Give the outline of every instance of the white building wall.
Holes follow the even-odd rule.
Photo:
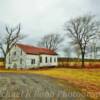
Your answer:
[[[20,49],[20,48],[16,46],[17,47],[13,47],[10,52],[10,57],[9,54],[7,55],[6,64],[6,68],[16,68],[14,69],[18,68],[17,69],[23,68],[21,69],[26,69],[35,68],[44,67],[57,66],[57,64],[58,66],[57,55],[47,55],[41,54],[43,55],[31,55],[27,54]],[[31,60],[34,59],[35,61],[35,63],[33,64],[31,64]],[[40,57],[42,57],[42,61],[40,64]],[[50,57],[52,60],[52,62],[50,62]],[[15,51],[16,53],[16,55],[12,55],[14,54]],[[22,64],[20,61],[22,58]],[[47,58],[47,63],[46,60],[46,56]],[[9,61],[9,57],[10,59],[10,64]]]
[[[39,67],[38,62],[39,64],[39,56],[37,55],[27,55],[26,58],[26,64],[27,68],[26,66],[27,69],[31,68],[35,68]],[[36,61],[35,62],[34,64],[31,64],[31,61],[32,59]]]
[[[41,58],[42,56],[42,63],[40,63],[40,67],[49,66],[57,66],[58,65],[57,56],[53,55],[40,55]],[[50,62],[50,58],[52,58],[52,62]],[[47,58],[47,63],[46,60],[46,56]]]
[[[26,55],[22,50],[21,52],[21,49],[16,46],[17,47],[13,47],[10,52],[10,53],[8,53],[6,60],[6,68],[25,68],[26,66]],[[22,63],[20,63],[20,61],[22,58]],[[16,55],[14,55],[14,52],[16,52]],[[9,60],[10,58],[10,62],[9,64]],[[10,54],[10,56],[8,55]],[[22,52],[22,55],[21,53]]]
[[[45,67],[52,66],[57,66],[58,64],[57,60],[57,56],[47,55],[27,55],[26,61],[27,69],[32,68],[36,68],[43,67],[47,66]],[[34,59],[35,61],[35,63],[33,64],[31,64],[31,60]],[[40,57],[42,57],[42,62],[40,64]],[[50,56],[52,58],[52,62],[50,62]],[[47,64],[46,61],[46,56],[47,58]]]

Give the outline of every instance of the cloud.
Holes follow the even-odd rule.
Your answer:
[[[98,14],[99,14],[99,11],[96,9],[99,9],[99,4],[100,4],[99,0],[0,0],[0,22],[4,23],[5,24],[11,25],[15,25],[19,23],[23,24],[22,25],[22,33],[26,34],[30,37],[27,39],[26,38],[26,42],[28,41],[32,42],[33,41],[32,38],[35,39],[51,32],[63,32],[63,25],[65,22],[66,21],[72,18],[77,16],[87,14],[85,13],[92,12]]]

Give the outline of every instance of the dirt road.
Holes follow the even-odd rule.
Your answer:
[[[27,74],[28,75],[24,74],[18,74],[4,73],[0,73],[0,100],[90,100],[84,96],[80,91],[68,84],[66,84],[67,89],[62,86],[61,85],[57,80],[52,78],[40,75],[30,74],[31,75]]]

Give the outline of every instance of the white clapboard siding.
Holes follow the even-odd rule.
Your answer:
[[[28,69],[32,68],[45,67],[57,66],[58,62],[57,59],[57,55],[44,55],[46,54],[37,55],[27,54],[17,46],[14,46],[8,54],[6,60],[6,68],[18,69],[22,68],[23,69]],[[42,58],[42,62],[40,62],[40,56]],[[47,60],[46,62],[46,58],[47,56]],[[32,62],[33,59],[33,64]]]

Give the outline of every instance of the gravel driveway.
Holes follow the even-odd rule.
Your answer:
[[[60,85],[60,83],[56,81],[57,80],[49,77],[48,77],[40,75],[30,74],[20,74],[4,73],[0,73],[0,100],[90,100],[84,96],[83,95],[83,94],[73,87],[71,85],[67,84],[66,85],[67,88],[66,89]]]

